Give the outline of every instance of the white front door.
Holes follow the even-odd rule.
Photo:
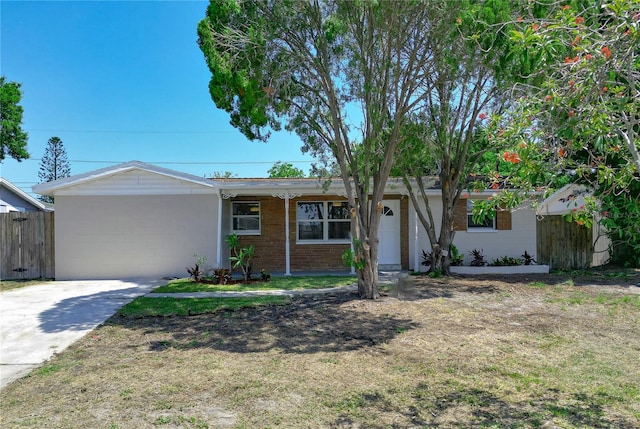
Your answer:
[[[400,200],[387,200],[383,202],[383,208],[379,230],[379,265],[390,267],[386,269],[400,269],[401,260],[400,219]]]

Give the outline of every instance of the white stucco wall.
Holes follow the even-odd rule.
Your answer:
[[[194,265],[194,253],[207,258],[207,265],[213,267],[217,258],[217,210],[218,200],[215,195],[131,195],[69,196],[56,196],[56,222],[55,227],[56,279],[110,279],[175,276],[188,277],[185,267]]]
[[[468,265],[472,258],[468,255],[472,249],[482,249],[487,262],[505,256],[520,258],[526,249],[529,254],[536,255],[536,213],[530,207],[526,206],[512,211],[512,230],[456,231],[453,243],[465,256],[464,265]],[[414,207],[410,203],[409,220],[409,253],[410,269],[416,269],[416,252],[415,239],[416,219]],[[426,271],[427,267],[421,266],[422,248],[428,252],[431,248],[427,234],[418,219],[417,271]],[[433,196],[429,199],[432,210],[433,216],[437,223],[437,234],[439,234],[442,211],[442,204],[439,196]]]

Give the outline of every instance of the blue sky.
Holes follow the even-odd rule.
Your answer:
[[[268,143],[250,142],[229,124],[228,114],[216,108],[208,93],[209,72],[197,44],[196,25],[205,15],[207,1],[1,1],[0,6],[0,73],[10,81],[22,82],[23,129],[28,132],[31,159],[19,162],[7,157],[0,166],[0,174],[26,191],[38,181],[38,170],[48,139],[55,135],[64,142],[73,175],[131,160],[155,163],[165,167],[202,176],[218,171],[231,171],[241,177],[266,177],[268,169],[277,161],[287,161],[308,172],[312,158],[300,152],[301,143],[297,136],[285,132],[273,134]]]

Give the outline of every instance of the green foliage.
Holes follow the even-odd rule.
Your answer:
[[[492,260],[488,265],[489,266],[497,267],[502,266],[517,266],[522,265],[523,261],[521,259],[507,256],[503,256],[503,257]]]
[[[294,166],[290,163],[282,163],[281,161],[277,161],[268,171],[269,178],[301,178],[305,177],[304,172],[300,169]]]
[[[213,280],[216,284],[227,285],[232,278],[232,274],[231,271],[225,268],[215,268],[212,273],[212,278]]]
[[[208,178],[216,179],[231,178],[237,177],[237,174],[230,171],[216,171],[211,174]]]
[[[491,138],[490,132],[508,97],[504,90],[510,76],[511,64],[510,47],[513,43],[509,37],[515,6],[513,2],[497,0],[485,1],[469,1],[443,2],[434,14],[436,20],[430,28],[430,37],[433,41],[433,68],[429,72],[432,95],[426,99],[421,110],[410,118],[410,122],[402,129],[404,138],[395,166],[394,173],[401,175],[410,191],[410,196],[418,210],[418,217],[428,236],[432,249],[446,249],[453,239],[454,204],[465,188],[483,189],[488,185],[479,177],[507,143]],[[431,185],[423,177],[437,175],[442,194],[443,220],[447,223],[440,225],[440,217],[435,221],[424,189]],[[413,183],[417,186],[426,204],[419,204],[414,196]],[[431,262],[431,269],[438,269],[443,262],[437,255]],[[476,176],[478,184],[468,183],[471,176]],[[494,215],[493,207],[489,214]]]
[[[20,88],[21,84],[14,82],[6,81],[5,76],[0,76],[0,161],[4,160],[5,156],[9,156],[19,161],[29,158],[29,154],[27,150],[27,143],[28,137],[27,133],[22,130],[23,109],[20,103],[22,96]]]
[[[438,45],[435,37],[427,43],[425,30],[439,22],[443,1],[409,2],[356,2],[349,0],[325,2],[287,1],[260,2],[225,0],[211,0],[206,17],[198,24],[198,42],[211,73],[209,90],[215,105],[229,113],[232,125],[252,140],[267,140],[271,131],[284,128],[297,134],[303,143],[302,150],[328,165],[337,163],[343,176],[350,206],[354,208],[352,235],[368,243],[365,253],[356,252],[363,260],[360,287],[361,295],[372,299],[378,296],[375,271],[378,262],[370,260],[379,241],[366,239],[376,235],[380,217],[375,205],[381,200],[398,146],[403,138],[401,130],[409,118],[431,94],[430,76],[432,55],[431,47]]]
[[[227,236],[225,241],[232,254],[230,257],[231,264],[234,269],[240,268],[243,274],[244,281],[247,282],[251,280],[252,270],[252,261],[255,250],[255,246],[251,245],[247,247],[240,247],[240,239],[236,232]]]
[[[342,258],[343,264],[347,267],[353,267],[359,270],[363,269],[365,262],[363,258],[359,256],[357,252],[350,248],[343,253]],[[354,249],[360,248],[362,251],[362,244],[354,238]]]
[[[462,266],[464,258],[464,254],[460,253],[458,249],[453,243],[450,247],[450,256],[449,254],[450,261],[450,265],[453,266]]]
[[[194,253],[195,263],[193,267],[187,267],[186,269],[188,273],[193,279],[196,282],[200,282],[205,273],[204,269],[204,265],[206,261],[206,257],[201,257]]]
[[[550,3],[540,11],[544,15],[526,15],[517,21],[511,34],[515,47],[511,54],[528,67],[521,67],[521,84],[513,88],[514,102],[490,131],[493,138],[511,144],[502,154],[495,174],[503,174],[507,165],[508,176],[502,179],[531,196],[543,189],[551,191],[569,183],[585,184],[594,191],[595,201],[569,214],[568,219],[590,227],[594,214],[607,213],[601,218],[614,244],[614,255],[631,256],[625,263],[638,266],[640,259],[640,229],[634,226],[640,218],[640,106],[637,101],[640,97],[640,6],[636,0],[613,0],[604,4],[578,1],[563,3]]]
[[[428,273],[428,277],[433,278],[441,278],[443,273],[442,274],[442,270],[438,269],[434,270],[432,270]]]
[[[42,158],[41,158],[38,176],[41,182],[48,182],[71,176],[70,175],[70,166],[67,157],[66,150],[62,141],[60,138],[54,136],[49,139],[44,153]],[[39,199],[45,202],[53,203],[54,201],[53,197],[45,196],[40,196]]]

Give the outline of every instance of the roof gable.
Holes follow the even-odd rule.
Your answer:
[[[131,161],[126,163],[37,185],[33,187],[34,192],[46,195],[56,196],[65,195],[151,195],[196,194],[212,194],[217,192],[215,182],[205,178],[136,161]]]
[[[7,203],[7,210],[9,205],[13,208],[18,208],[16,205],[16,201],[22,201],[26,204],[19,208],[33,208],[37,210],[49,210],[44,204],[23,191],[12,183],[4,178],[0,177],[0,201]],[[7,193],[10,193],[13,197],[12,199]]]
[[[570,213],[573,209],[578,209],[586,205],[585,197],[591,197],[593,193],[583,185],[568,184],[552,194],[539,205],[536,210],[537,215],[564,215]]]

